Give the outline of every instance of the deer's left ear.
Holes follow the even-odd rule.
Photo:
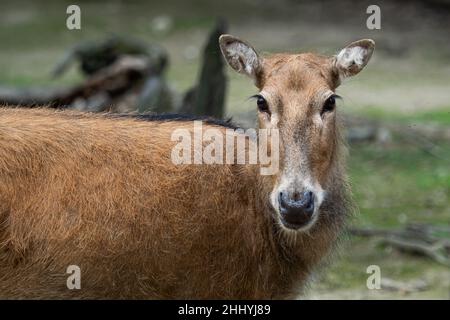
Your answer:
[[[351,76],[358,74],[366,65],[370,59],[374,50],[375,46],[375,42],[370,39],[364,39],[352,43],[340,51],[334,58],[334,65],[339,75],[340,79],[344,79]]]

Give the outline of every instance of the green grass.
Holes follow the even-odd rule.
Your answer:
[[[361,213],[358,219],[359,223],[372,225],[385,226],[400,225],[411,221],[448,224],[450,220],[450,148],[443,142],[440,156],[436,157],[419,149],[415,146],[402,141],[394,147],[388,148],[379,148],[368,145],[358,146],[351,148],[350,157],[350,174],[353,186],[354,195],[359,205]]]
[[[386,108],[380,108],[377,106],[362,106],[358,113],[367,117],[385,122],[394,122],[402,124],[436,124],[441,125],[450,126],[450,105],[445,106],[424,112],[425,111],[409,112],[399,112],[394,110],[386,113]]]
[[[377,245],[375,240],[354,238],[347,242],[339,259],[322,273],[320,280],[314,284],[310,295],[316,295],[333,299],[339,298],[358,299],[402,299],[406,298],[421,299],[450,299],[449,287],[450,271],[447,267],[426,259],[401,253],[395,250]],[[405,283],[421,280],[426,282],[428,286],[427,290],[413,293],[406,295],[399,292],[392,292],[385,290],[368,290],[366,284],[369,275],[366,271],[369,265],[376,265],[380,267],[382,277]]]
[[[392,145],[386,149],[369,144],[352,146],[350,150],[349,171],[354,197],[360,210],[352,222],[353,226],[379,228],[401,228],[410,223],[427,223],[448,226],[450,219],[450,149],[448,141],[436,142],[441,148],[442,152],[438,158],[419,149],[415,145],[395,137]],[[324,272],[320,282],[313,286],[311,294],[329,298],[337,298],[342,297],[372,299],[386,298],[390,299],[407,298],[433,298],[446,299],[450,298],[450,269],[426,258],[399,252],[391,248],[378,245],[376,240],[356,237],[351,237],[344,243],[340,256],[332,266]],[[368,290],[366,286],[367,276],[366,270],[369,265],[376,265],[380,267],[382,276],[399,281],[407,282],[421,279],[428,283],[428,290],[407,295],[383,290]],[[396,120],[402,123],[412,119],[399,116]],[[425,122],[430,118],[418,116],[416,121]]]

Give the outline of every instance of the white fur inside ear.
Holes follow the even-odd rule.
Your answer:
[[[226,53],[228,57],[230,65],[237,71],[248,75],[254,77],[259,66],[259,59],[257,54],[252,48],[241,42],[236,41],[236,42],[231,43],[226,46]]]
[[[340,51],[336,58],[338,66],[343,69],[348,69],[354,66],[358,69],[358,71],[362,69],[365,65],[367,61],[365,60],[368,55],[368,49],[358,46],[347,48]]]

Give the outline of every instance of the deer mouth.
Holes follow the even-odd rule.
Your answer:
[[[316,216],[318,215],[314,214],[310,217],[294,217],[283,215],[280,214],[279,218],[280,222],[284,228],[291,230],[300,231],[305,231],[309,229],[314,225],[316,220],[317,220]]]

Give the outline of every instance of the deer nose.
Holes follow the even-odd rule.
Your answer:
[[[284,192],[280,192],[278,197],[281,220],[285,227],[293,229],[298,229],[308,224],[312,219],[314,212],[314,194],[310,191],[306,191],[301,194],[297,192],[292,193]]]

